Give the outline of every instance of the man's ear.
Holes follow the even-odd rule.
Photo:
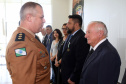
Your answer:
[[[28,14],[26,15],[26,19],[28,22],[32,22],[32,17],[34,17],[30,14]]]
[[[79,23],[76,22],[75,25],[77,28],[79,25]]]
[[[101,29],[99,32],[99,37],[101,37],[105,34],[104,33]]]

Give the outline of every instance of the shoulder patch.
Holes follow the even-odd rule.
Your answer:
[[[24,41],[25,37],[25,34],[23,33],[18,33],[15,39],[15,41]]]
[[[15,49],[15,53],[16,57],[25,56],[27,55],[26,48],[17,48],[19,49]]]

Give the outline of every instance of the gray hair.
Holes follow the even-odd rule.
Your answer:
[[[95,23],[95,27],[99,32],[100,30],[104,31],[104,36],[108,37],[106,36],[108,36],[108,31],[106,26],[103,22],[99,21],[93,21],[89,24],[94,23]]]
[[[25,3],[21,8],[20,13],[20,20],[24,20],[26,16],[28,13],[34,15],[36,15],[34,14],[38,11],[34,8],[36,8],[36,6],[40,6],[41,8],[43,7],[39,4],[34,2],[29,2]]]

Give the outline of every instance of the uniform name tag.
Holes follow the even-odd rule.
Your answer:
[[[16,58],[17,57],[24,56],[28,53],[26,53],[26,49],[24,48],[17,48],[19,49],[15,49]]]

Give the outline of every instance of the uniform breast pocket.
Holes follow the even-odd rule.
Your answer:
[[[38,67],[37,71],[39,75],[45,74],[50,72],[50,65],[49,56],[44,56],[46,57],[42,57],[41,60],[40,58],[37,64],[37,69]]]

